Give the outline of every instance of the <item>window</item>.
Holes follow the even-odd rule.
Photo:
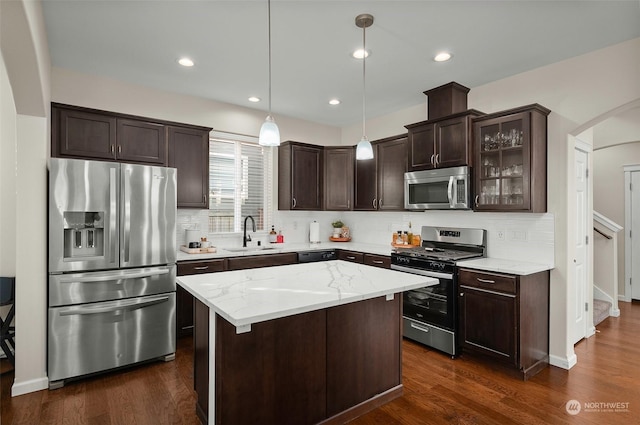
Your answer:
[[[209,142],[209,232],[242,232],[243,221],[245,217],[249,215],[253,217],[256,223],[257,230],[265,230],[272,219],[272,149],[259,146],[256,139],[245,136],[213,132]]]

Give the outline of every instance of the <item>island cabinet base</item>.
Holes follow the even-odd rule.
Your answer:
[[[334,424],[347,422],[401,395],[401,328],[402,306],[400,294],[395,294],[392,300],[381,297],[253,324],[250,332],[237,334],[235,327],[221,317],[211,313],[206,305],[196,301],[194,385],[198,393],[197,412],[203,423],[230,424]],[[206,361],[197,351],[206,342],[209,347],[208,369],[197,363]],[[207,334],[216,344],[208,344]],[[208,395],[214,385],[216,394]],[[216,404],[210,412],[210,402]]]

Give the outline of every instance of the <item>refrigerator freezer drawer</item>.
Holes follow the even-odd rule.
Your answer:
[[[102,371],[164,356],[175,353],[175,292],[153,296],[67,307],[50,308],[48,313],[49,317],[48,338],[48,379],[52,382]]]
[[[176,264],[166,266],[93,272],[62,274],[49,276],[49,307],[122,299],[176,291]]]

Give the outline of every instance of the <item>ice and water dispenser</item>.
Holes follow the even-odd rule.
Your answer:
[[[104,212],[77,212],[65,211],[63,216],[64,218],[64,259],[68,260],[76,258],[99,257],[104,255]]]

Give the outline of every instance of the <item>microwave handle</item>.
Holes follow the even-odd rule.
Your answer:
[[[450,176],[449,178],[448,191],[448,197],[449,203],[452,208],[455,206],[454,203],[454,176]]]

